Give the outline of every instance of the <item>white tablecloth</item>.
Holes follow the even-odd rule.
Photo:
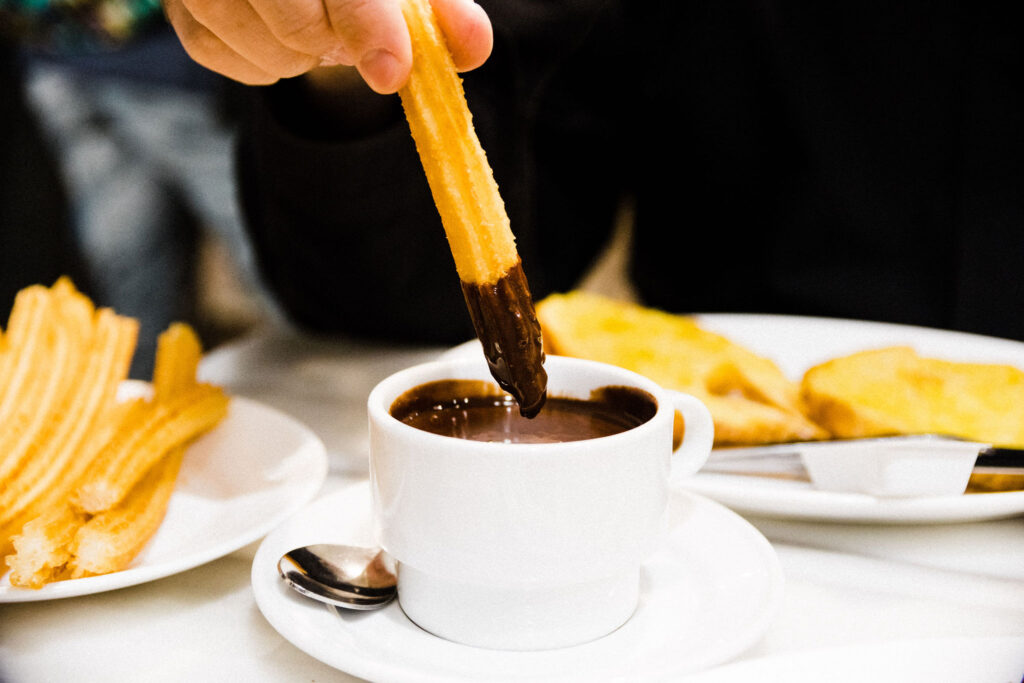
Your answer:
[[[823,524],[748,517],[777,550],[786,580],[782,609],[760,642],[729,664],[690,677],[700,683],[744,681],[929,681],[1019,683],[1024,679],[1024,518],[968,524],[895,526]],[[40,681],[345,681],[356,680],[313,659],[280,636],[261,615],[252,596],[249,575],[255,544],[203,566],[150,583],[85,597],[0,605],[0,682],[21,683]],[[440,349],[381,348],[341,342],[320,342],[276,332],[214,351],[204,362],[203,374],[233,391],[284,410],[317,431],[327,446],[332,468],[323,493],[366,476],[366,420],[364,402],[371,385],[393,371],[436,356]]]

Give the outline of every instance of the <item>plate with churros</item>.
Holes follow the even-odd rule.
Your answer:
[[[198,337],[188,324],[174,323],[159,336],[152,382],[129,380],[126,374],[136,347],[137,321],[96,306],[64,277],[51,287],[31,286],[18,293],[6,329],[0,330],[0,558],[0,603],[32,601],[84,595],[142,583],[198,566],[256,541],[315,495],[327,475],[326,449],[314,433],[285,414],[196,379],[202,351]]]
[[[9,574],[0,579],[0,603],[73,597],[135,585],[179,573],[224,556],[262,538],[287,516],[310,501],[318,493],[327,474],[326,452],[318,437],[292,418],[268,406],[240,397],[234,397],[225,420],[213,431],[199,439],[186,450],[175,490],[170,498],[165,517],[155,535],[126,568],[113,573],[48,583],[38,590],[11,587]],[[139,391],[138,385],[127,388],[132,393]]]

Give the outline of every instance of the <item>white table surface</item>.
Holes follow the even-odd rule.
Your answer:
[[[695,683],[730,683],[734,681],[929,681],[1019,683],[1024,679],[1024,518],[970,524],[891,526],[825,524],[747,517],[776,548],[786,578],[785,597],[779,614],[761,641],[732,662],[686,679]],[[51,601],[0,605],[0,682],[15,683],[42,681],[348,681],[356,680],[315,660],[278,635],[257,610],[248,579],[256,544],[216,561],[158,581],[101,594]],[[442,349],[386,348],[341,342],[317,342],[278,331],[213,351],[204,362],[202,374],[239,394],[284,410],[316,431],[326,444],[332,468],[322,494],[366,476],[366,396],[372,384],[399,368],[436,357]]]

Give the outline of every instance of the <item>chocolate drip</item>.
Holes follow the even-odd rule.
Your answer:
[[[546,399],[547,374],[543,367],[544,357],[540,327],[521,262],[517,262],[496,283],[482,284],[462,282],[462,288],[476,333],[481,342],[492,375],[501,387],[517,400],[521,415],[532,418],[539,412]]]

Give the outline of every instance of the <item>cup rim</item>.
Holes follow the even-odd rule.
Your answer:
[[[403,391],[426,382],[453,378],[439,371],[443,368],[469,368],[483,379],[494,382],[482,355],[478,358],[443,358],[411,366],[395,372],[379,382],[371,391],[367,400],[367,407],[370,420],[392,425],[402,433],[445,444],[450,449],[478,449],[515,450],[522,456],[526,451],[533,452],[587,448],[598,441],[604,444],[611,440],[636,439],[640,433],[655,428],[666,412],[675,410],[666,389],[650,379],[631,370],[594,360],[547,354],[545,365],[548,370],[557,365],[564,364],[595,368],[618,376],[624,380],[619,382],[609,381],[601,384],[631,386],[646,391],[655,399],[657,406],[655,414],[647,421],[624,431],[609,435],[573,441],[516,443],[477,441],[436,434],[416,428],[397,419],[390,412],[390,405]],[[400,391],[395,392],[391,385],[404,386]],[[392,397],[385,406],[386,396]],[[419,376],[419,381],[408,381]]]

